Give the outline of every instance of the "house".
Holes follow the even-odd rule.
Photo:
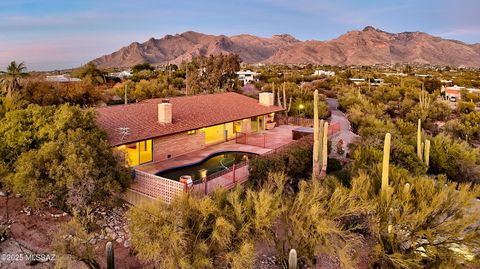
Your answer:
[[[384,79],[375,78],[371,80],[370,83],[371,86],[379,86],[384,84]]]
[[[359,85],[365,82],[365,79],[361,78],[349,78],[348,80],[352,82],[356,85]]]
[[[441,92],[444,93],[447,99],[452,101],[455,100],[460,100],[461,98],[461,91],[464,90],[470,93],[476,94],[480,96],[480,89],[472,88],[467,88],[455,85],[454,86],[448,87],[442,87]]]
[[[430,74],[416,74],[413,76],[418,77],[425,78],[432,77],[432,75]]]
[[[330,77],[335,76],[335,72],[333,71],[319,70],[315,70],[313,75],[316,76],[323,76]]]
[[[150,162],[157,162],[202,149],[209,145],[221,143],[236,137],[237,133],[252,133],[265,130],[277,112],[283,111],[282,107],[274,106],[273,93],[260,93],[259,101],[255,99],[236,93],[231,92],[206,95],[186,96],[164,99],[150,99],[139,103],[96,108],[98,126],[106,131],[109,143],[113,147],[125,152],[127,162],[131,167]]]
[[[129,71],[127,71],[123,70],[125,71],[110,73],[108,75],[109,77],[113,77],[121,79],[124,79],[129,78],[133,76],[131,72]]]
[[[45,80],[47,81],[54,82],[60,82],[64,83],[71,82],[79,82],[82,80],[78,78],[73,78],[68,74],[63,74],[61,75],[54,75],[46,76]]]
[[[250,70],[245,70],[247,71],[240,71],[235,73],[238,75],[238,79],[243,82],[243,86],[244,85],[257,81],[257,80],[255,77],[259,75],[259,74]]]

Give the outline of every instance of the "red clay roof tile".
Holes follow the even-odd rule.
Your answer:
[[[114,146],[173,134],[201,128],[270,113],[283,111],[282,107],[274,106],[269,107],[259,104],[258,100],[236,93],[231,92],[227,93],[222,93],[171,98],[169,99],[172,104],[172,124],[158,123],[158,104],[165,98],[151,99],[139,103],[124,105],[120,105],[96,108],[98,126],[106,131],[110,144]],[[122,139],[122,135],[118,129],[123,127],[129,128],[129,134]]]

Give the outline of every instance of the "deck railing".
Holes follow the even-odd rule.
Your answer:
[[[251,134],[238,132],[236,135],[235,141],[237,144],[241,144],[257,146],[259,147],[266,148],[266,134],[264,133],[255,133]]]

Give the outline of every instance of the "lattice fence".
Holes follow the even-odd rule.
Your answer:
[[[169,204],[175,196],[184,191],[184,184],[180,183],[180,182],[168,179],[151,174],[136,170],[135,177],[133,182],[130,187],[133,190],[140,193],[156,199],[159,199]]]

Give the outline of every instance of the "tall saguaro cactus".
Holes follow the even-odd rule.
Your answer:
[[[426,139],[424,145],[425,143],[424,154],[424,161],[427,166],[429,166],[429,162],[430,146],[430,140]]]
[[[421,119],[418,119],[417,136],[417,154],[418,158],[422,161],[428,166],[429,166],[430,144],[430,140],[426,139],[425,142],[422,142],[422,134],[421,123]]]
[[[292,97],[289,98],[289,102],[288,107],[287,109],[287,103],[286,88],[285,81],[283,84],[283,107],[285,111],[285,116],[288,116],[289,111],[290,113],[292,101]]]
[[[419,95],[419,105],[422,113],[422,117],[426,117],[428,113],[430,105],[430,97],[427,92],[423,90],[423,83],[422,85],[422,90],[420,94]]]
[[[273,81],[272,83],[272,93],[273,97],[272,95],[273,101],[273,106],[275,102],[275,85]]]
[[[390,133],[386,133],[385,137],[383,155],[382,171],[381,190],[382,195],[386,194],[388,188],[389,182],[389,165],[390,155],[391,139],[391,135]]]
[[[314,114],[313,125],[314,131],[313,158],[313,162],[312,166],[313,168],[312,175],[315,177],[319,175],[320,168],[319,165],[319,149],[320,151],[319,134],[320,134],[319,129],[318,107],[318,90],[315,90],[314,95]]]
[[[323,177],[326,173],[327,162],[328,158],[328,123],[323,120],[319,122],[318,101],[318,89],[314,93],[314,134],[313,157],[313,175],[315,178],[319,176]]]
[[[422,136],[421,123],[421,119],[418,119],[417,132],[417,155],[420,160],[422,160],[422,146],[421,148],[422,139],[421,134]]]
[[[328,122],[326,122],[324,123],[323,132],[323,136],[322,141],[323,145],[322,146],[322,167],[321,171],[320,176],[323,177],[326,175],[327,166],[328,158],[328,126],[329,126]]]
[[[278,89],[277,100],[277,102],[278,106],[283,107],[283,106],[280,99],[280,89]]]

